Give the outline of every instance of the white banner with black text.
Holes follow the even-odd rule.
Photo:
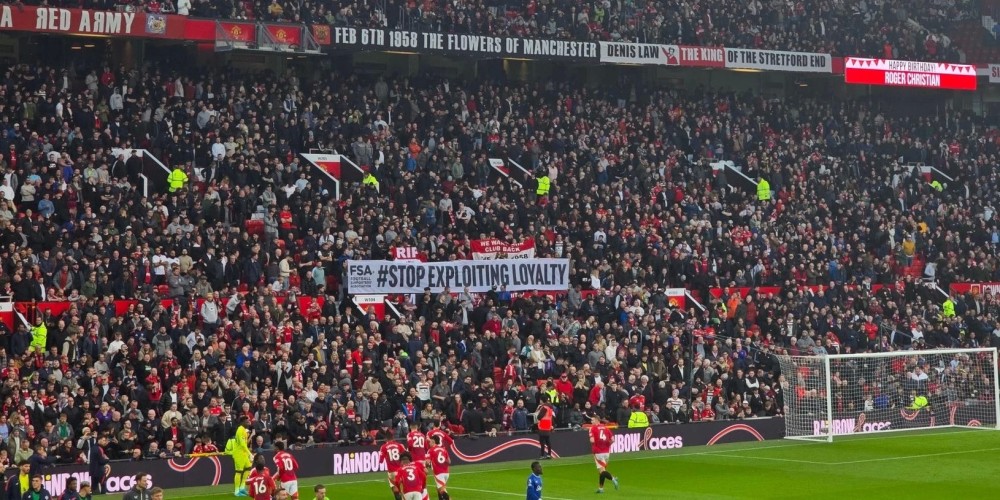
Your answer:
[[[535,290],[546,291],[564,291],[570,288],[570,267],[568,259],[532,259],[528,260],[505,259],[486,261],[461,261],[424,263],[381,261],[349,261],[348,266],[347,283],[349,294],[403,293],[420,293],[429,288],[434,293],[443,292],[446,288],[453,292],[460,292],[467,287],[470,292],[487,292],[493,288],[500,289],[504,287],[510,292]]]

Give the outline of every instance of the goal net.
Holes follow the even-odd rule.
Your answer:
[[[958,349],[819,356],[777,356],[783,385],[786,438],[793,439],[832,441],[835,436],[941,427],[983,427],[998,428],[997,417],[1000,411],[997,353],[995,348],[979,349]]]

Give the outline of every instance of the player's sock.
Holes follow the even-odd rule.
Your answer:
[[[240,489],[242,485],[242,477],[243,475],[241,471],[237,471],[234,476],[234,494],[238,494]]]
[[[599,475],[599,483],[601,488],[603,488],[605,484],[606,480],[610,478],[610,474],[606,471],[602,471]]]
[[[402,494],[399,492],[394,492],[394,496],[395,500],[402,500]]]

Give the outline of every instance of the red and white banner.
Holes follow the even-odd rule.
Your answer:
[[[272,24],[267,24],[265,27],[273,39],[280,44],[289,45],[301,45],[302,41],[302,30],[300,26],[295,26]]]
[[[949,286],[951,292],[963,295],[967,293],[970,293],[975,296],[983,296],[987,294],[994,295],[1000,294],[1000,282],[985,282],[983,283],[954,283]]]
[[[70,34],[123,36],[156,37],[167,35],[183,35],[183,26],[179,25],[175,27],[169,22],[174,16],[133,12],[94,11],[86,10],[29,6],[23,5],[15,6],[5,5],[0,8],[0,30],[7,30]]]
[[[470,240],[470,246],[474,260],[518,259],[530,259],[535,257],[535,242],[534,238],[528,238],[520,242],[511,243],[496,239]]]
[[[680,46],[679,45],[680,65],[686,67],[699,67],[722,68],[726,67],[726,49],[722,47],[681,46]]]
[[[652,65],[679,66],[680,62],[678,45],[666,45],[620,42],[600,42],[600,62],[604,63],[619,64]]]
[[[332,176],[339,179],[341,175],[341,160],[340,155],[334,154],[330,155],[316,154],[303,154],[302,156],[313,163],[319,168],[325,171]]]
[[[15,321],[14,303],[5,301],[6,302],[0,302],[0,322],[8,326],[11,331],[14,331]]]
[[[803,72],[812,73],[833,73],[832,55],[828,54],[747,49],[725,48],[725,67],[729,69],[749,69],[769,71]]]
[[[413,246],[407,246],[405,247],[399,246],[391,248],[394,261],[405,262],[426,262],[426,257],[420,253],[417,247]]]
[[[670,307],[682,309],[686,309],[686,289],[682,288],[668,288],[665,292]]]
[[[892,60],[849,57],[845,61],[845,82],[849,84],[857,84],[959,90],[977,90],[977,75],[975,66],[960,64]]]

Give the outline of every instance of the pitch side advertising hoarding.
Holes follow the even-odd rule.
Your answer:
[[[784,424],[780,418],[734,421],[655,425],[645,429],[616,429],[612,453],[623,454],[646,450],[667,453],[685,448],[727,443],[779,439],[784,433]],[[105,484],[111,493],[123,493],[132,487],[139,472],[147,473],[155,485],[166,488],[199,487],[225,484],[229,488],[233,472],[232,460],[224,456],[215,457],[113,462],[107,466]],[[322,446],[292,451],[300,466],[299,477],[304,478],[358,474],[385,470],[378,457],[378,446]],[[474,440],[458,436],[450,450],[453,465],[531,460],[538,457],[538,448],[536,435],[523,433],[492,438],[482,437]],[[553,457],[585,456],[592,451],[585,431],[559,431],[552,434]],[[46,488],[54,497],[61,495],[69,478],[91,481],[86,464],[49,467],[42,471]],[[264,452],[269,464],[274,452]],[[13,468],[6,471],[8,478],[17,471]]]

